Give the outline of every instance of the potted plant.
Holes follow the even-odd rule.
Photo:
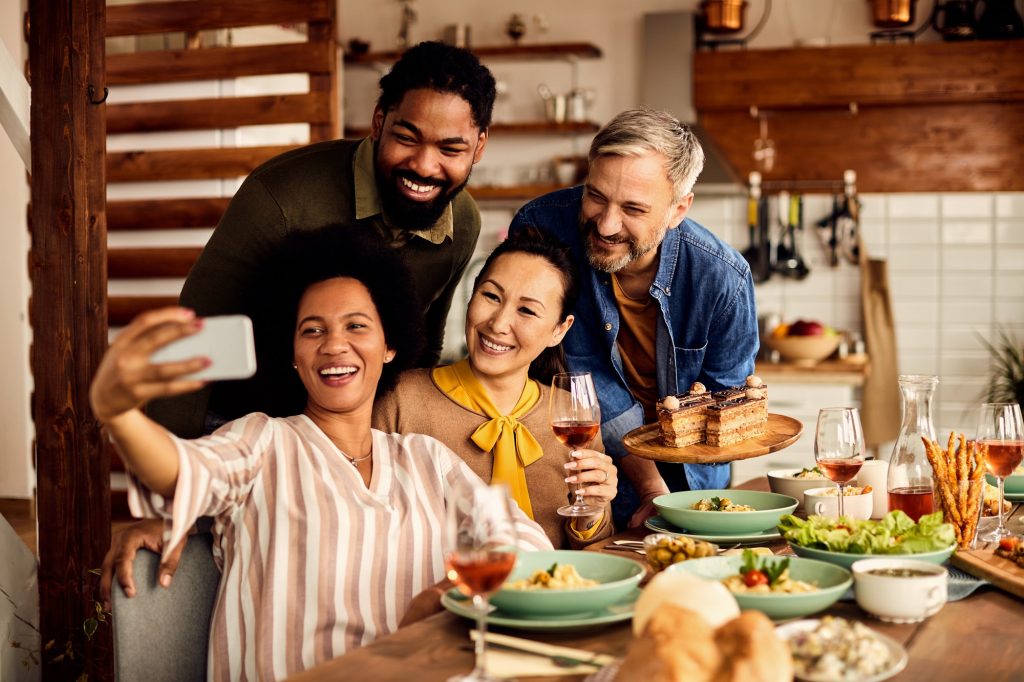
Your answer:
[[[997,338],[994,344],[982,338],[982,342],[989,351],[992,359],[990,370],[989,384],[985,396],[986,402],[1016,402],[1024,406],[1024,347],[1007,328],[997,330]]]

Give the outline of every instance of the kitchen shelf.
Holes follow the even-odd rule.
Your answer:
[[[469,48],[479,58],[492,59],[531,60],[566,59],[596,59],[602,56],[602,49],[591,43],[580,42],[576,43],[544,43],[520,45],[481,46]],[[358,54],[345,54],[344,59],[345,63],[353,66],[362,65],[370,66],[395,61],[400,55],[401,51],[383,51]]]
[[[550,192],[566,187],[567,186],[554,183],[545,183],[543,184],[536,184],[509,186],[470,186],[467,190],[473,198],[479,201],[484,200],[529,200]]]
[[[560,123],[543,121],[524,121],[526,122],[503,123],[492,123],[489,129],[490,135],[499,134],[572,134],[595,133],[600,129],[600,125],[592,121],[569,121]],[[349,138],[357,138],[369,135],[369,128],[363,127],[345,127],[345,136]]]

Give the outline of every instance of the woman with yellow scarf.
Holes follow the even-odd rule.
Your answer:
[[[506,483],[522,510],[543,528],[555,547],[578,548],[612,534],[610,503],[617,491],[617,471],[610,457],[603,453],[599,435],[591,450],[578,450],[568,462],[565,448],[554,436],[547,416],[551,374],[561,370],[560,341],[571,326],[577,288],[576,275],[565,247],[545,232],[527,229],[502,243],[491,253],[474,283],[466,320],[467,358],[449,366],[408,371],[401,376],[395,390],[374,404],[374,427],[385,432],[418,433],[434,436],[458,454],[484,481]],[[583,483],[587,502],[604,512],[592,517],[564,519],[555,510],[565,504],[570,484]]]

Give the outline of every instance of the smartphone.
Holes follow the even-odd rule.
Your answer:
[[[255,346],[251,319],[244,315],[226,315],[203,318],[203,327],[197,333],[173,342],[157,350],[149,359],[154,363],[177,361],[202,356],[210,358],[211,364],[202,370],[186,376],[191,379],[211,380],[242,379],[250,377],[256,372]]]

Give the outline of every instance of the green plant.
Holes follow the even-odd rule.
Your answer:
[[[992,343],[982,337],[982,342],[991,355],[992,362],[990,370],[989,385],[985,392],[985,402],[1016,402],[1024,406],[1024,347],[1010,330],[1002,328],[997,331],[996,343]]]

